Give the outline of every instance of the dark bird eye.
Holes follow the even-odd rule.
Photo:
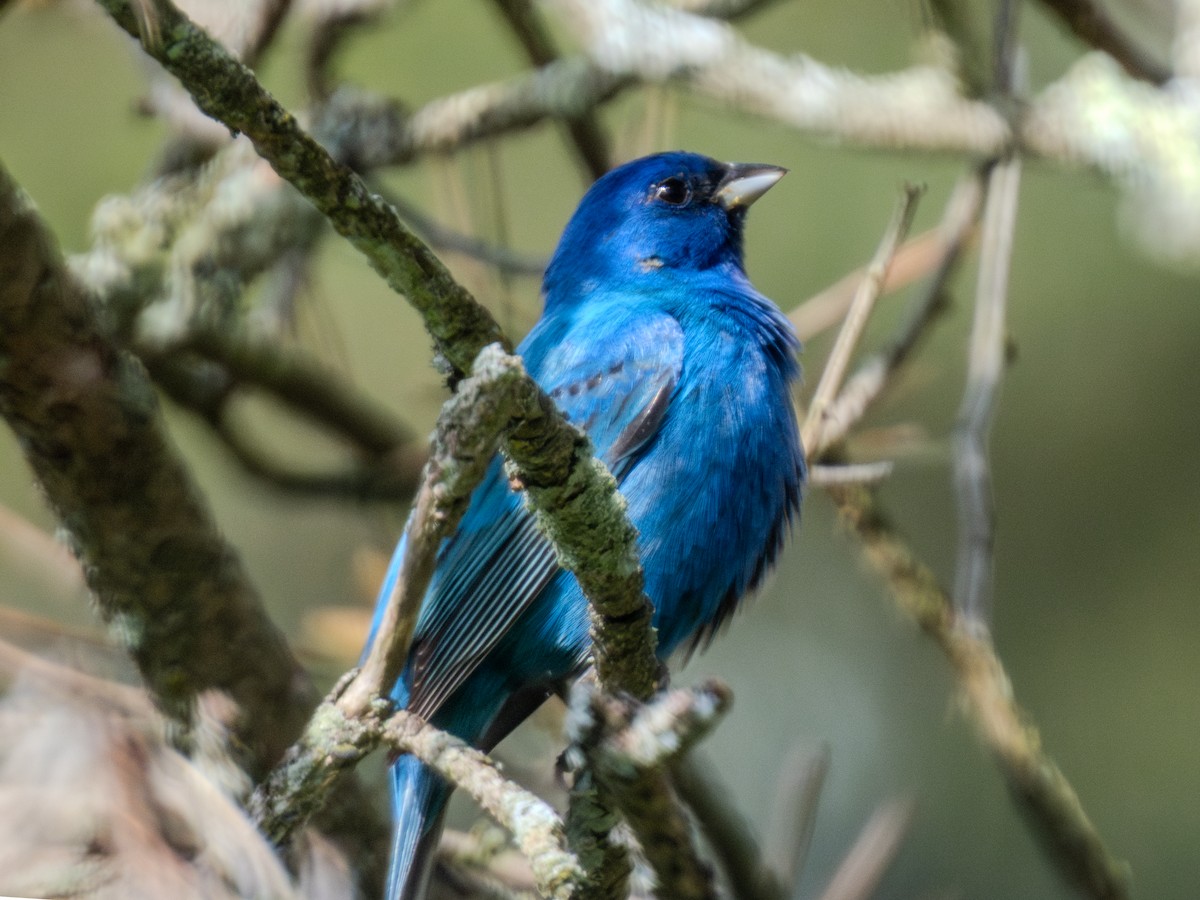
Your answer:
[[[655,198],[671,205],[678,206],[686,204],[691,198],[691,188],[683,178],[677,177],[671,177],[656,185],[653,194]]]

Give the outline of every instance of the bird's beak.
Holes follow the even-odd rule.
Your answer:
[[[787,169],[773,165],[761,164],[745,164],[731,163],[726,165],[726,172],[720,181],[713,196],[715,201],[728,211],[749,206],[766,192],[787,173]]]

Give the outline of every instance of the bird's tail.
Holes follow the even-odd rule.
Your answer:
[[[391,766],[394,825],[393,841],[387,888],[387,900],[424,900],[442,830],[445,808],[450,789],[443,779],[413,756],[405,755],[398,758]]]

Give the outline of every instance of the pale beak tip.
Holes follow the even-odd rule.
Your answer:
[[[770,189],[789,171],[784,167],[765,164],[742,164],[730,163],[714,195],[714,199],[727,210],[748,207]]]

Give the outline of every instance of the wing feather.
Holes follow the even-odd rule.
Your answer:
[[[559,571],[553,549],[537,529],[521,498],[511,489],[498,459],[493,462],[457,532],[445,545],[417,629],[409,672],[408,705],[416,714],[430,718],[473,672]],[[554,373],[552,378],[537,378],[570,421],[587,431],[597,452],[620,480],[661,426],[682,367],[683,337],[677,321],[666,316],[649,319],[643,315],[616,322],[582,323],[557,337],[554,346],[539,354],[537,330],[521,345],[532,374]]]

